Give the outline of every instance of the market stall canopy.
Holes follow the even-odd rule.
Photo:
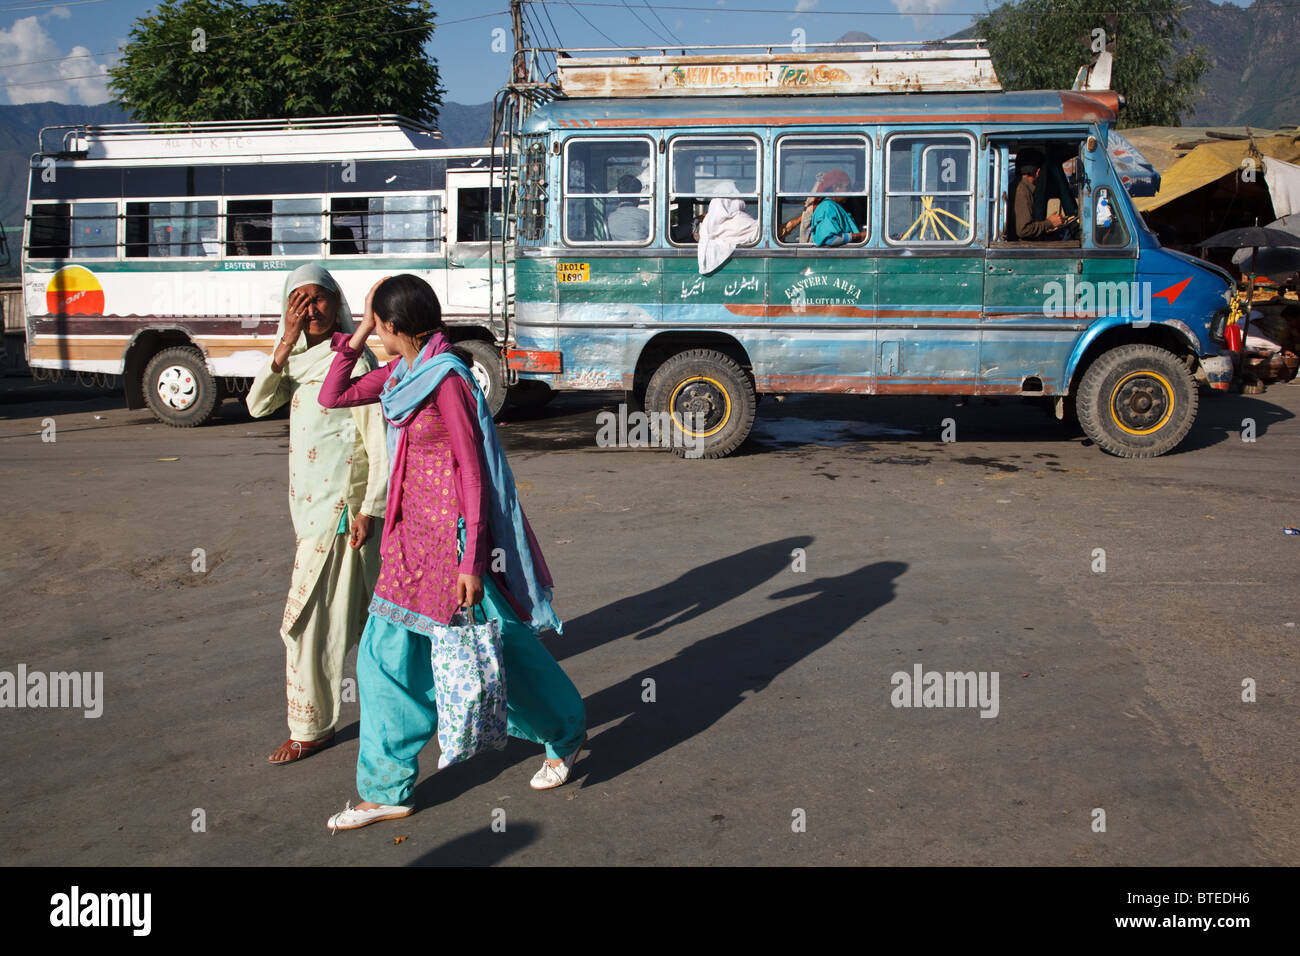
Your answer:
[[[1139,199],[1134,204],[1140,212],[1149,212],[1226,176],[1243,172],[1243,161],[1251,155],[1251,142],[1266,159],[1273,158],[1292,163],[1300,158],[1300,137],[1295,134],[1285,134],[1273,137],[1209,142],[1198,145],[1185,156],[1177,161],[1164,173],[1159,191],[1155,196]]]

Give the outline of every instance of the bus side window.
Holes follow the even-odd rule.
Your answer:
[[[1094,244],[1099,247],[1122,247],[1129,244],[1129,235],[1118,206],[1109,187],[1101,187],[1096,190],[1093,213],[1094,231]]]
[[[869,227],[869,147],[867,138],[859,136],[836,137],[786,136],[779,140],[777,146],[777,184],[776,235],[779,242],[791,244],[812,243],[813,219],[819,207],[831,193],[843,200],[841,206],[861,231]]]
[[[574,138],[566,141],[563,191],[564,235],[567,242],[578,244],[598,243],[646,245],[654,235],[655,178],[654,161],[649,141],[638,139]]]
[[[331,255],[390,254],[436,254],[440,248],[441,216],[435,205],[435,196],[427,194],[368,197],[335,197],[330,202],[330,230],[329,243]]]
[[[492,239],[500,239],[502,230],[501,191],[499,187],[492,190],[492,209],[489,217],[487,187],[465,187],[457,189],[457,242],[483,242],[489,239],[489,224]]]
[[[370,199],[366,197],[336,197],[330,201],[330,218],[329,251],[331,255],[355,255],[364,254],[368,251],[367,232],[369,221]]]
[[[271,200],[229,200],[227,204],[226,227],[226,255],[231,256],[269,256],[271,252]]]
[[[163,258],[168,257],[201,257],[218,255],[220,245],[217,230],[217,201],[157,201],[153,202],[128,202],[126,210],[126,256],[131,257]]]
[[[744,204],[743,215],[755,221],[759,214],[759,144],[752,138],[678,138],[670,143],[669,239],[675,244],[697,244],[699,226],[715,197],[724,196],[741,200]]]
[[[70,205],[66,203],[32,205],[28,253],[29,258],[42,258],[64,259],[68,257],[71,241]]]
[[[973,234],[973,175],[974,141],[965,135],[926,134],[922,135],[895,135],[887,141],[885,226],[888,240],[893,243],[945,244],[969,242]]]

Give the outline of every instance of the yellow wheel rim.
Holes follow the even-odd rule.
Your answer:
[[[1157,432],[1167,424],[1175,409],[1174,389],[1169,381],[1161,374],[1148,370],[1130,372],[1116,384],[1110,396],[1110,414],[1116,426],[1126,433],[1135,436],[1145,436]],[[1133,427],[1122,419],[1120,408],[1125,404],[1140,417],[1146,408],[1141,407],[1145,401],[1147,408],[1154,406],[1149,391],[1136,386],[1136,381],[1143,378],[1152,380],[1160,386],[1165,407],[1157,423],[1144,427]]]
[[[698,439],[710,437],[722,429],[729,421],[731,410],[730,396],[727,390],[720,382],[707,376],[697,375],[684,380],[675,387],[669,399],[669,408],[675,422],[685,435]],[[696,383],[703,383],[713,388],[722,397],[722,418],[713,426],[703,431],[695,431],[686,427],[678,414],[677,402],[687,388]]]

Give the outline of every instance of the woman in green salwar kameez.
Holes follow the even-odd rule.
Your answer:
[[[286,647],[286,684],[290,737],[267,758],[274,764],[288,763],[315,752],[332,742],[340,708],[344,658],[359,641],[380,568],[379,540],[387,495],[388,465],[383,418],[377,405],[326,410],[316,397],[333,360],[330,339],[335,330],[351,333],[356,327],[342,292],[332,276],[320,266],[308,265],[295,270],[286,281],[279,335],[274,353],[252,383],[246,402],[253,417],[266,417],[286,402],[290,403],[289,498],[297,545],[292,581],[279,633]],[[367,353],[360,361],[373,369],[375,359]]]

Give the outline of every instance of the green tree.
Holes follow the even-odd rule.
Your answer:
[[[442,95],[437,64],[423,49],[434,30],[434,15],[428,0],[254,0],[162,0],[155,12],[136,21],[120,62],[110,71],[110,89],[117,103],[138,121],[159,122],[397,113],[430,123],[436,118]]]
[[[1192,108],[1210,63],[1199,48],[1179,53],[1178,45],[1190,35],[1180,20],[1186,8],[1177,0],[1024,0],[1002,4],[977,21],[972,32],[988,39],[991,57],[1005,90],[1070,89],[1079,67],[1097,59],[1091,47],[1096,29],[1104,30],[1106,46],[1115,59],[1110,88],[1124,95],[1125,106],[1120,115],[1119,126],[1180,125],[1180,116]]]

